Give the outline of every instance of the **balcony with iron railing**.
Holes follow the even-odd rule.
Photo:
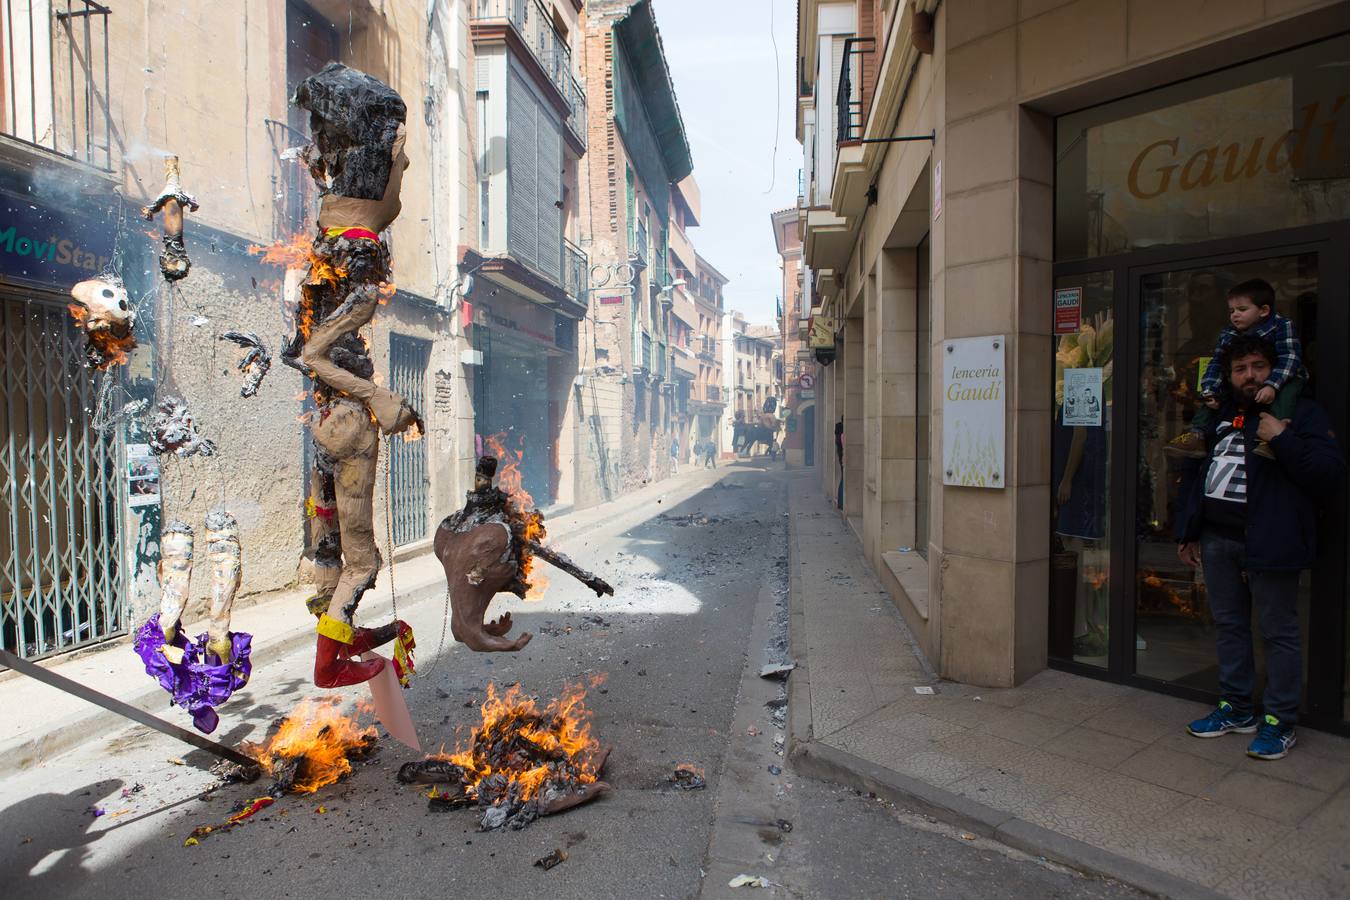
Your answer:
[[[569,296],[581,303],[586,303],[587,285],[589,266],[587,254],[580,248],[564,237],[563,242],[563,261],[564,289]]]
[[[555,27],[551,16],[540,0],[471,0],[470,23],[477,24],[503,20],[509,23],[566,102],[570,112],[567,121],[568,126],[584,148],[586,125],[586,108],[585,93],[574,74],[572,50],[565,38]]]
[[[869,37],[852,37],[844,41],[836,99],[836,112],[837,116],[836,139],[837,143],[861,140],[865,126],[866,111],[863,90],[863,56],[872,53],[876,40]]]
[[[104,171],[111,171],[111,122],[107,92],[109,77],[108,7],[89,0],[51,0],[45,3],[5,0],[0,6],[0,131],[9,138]]]
[[[584,151],[587,144],[587,103],[585,89],[576,79],[569,76],[570,85],[566,93],[570,112],[566,124]]]

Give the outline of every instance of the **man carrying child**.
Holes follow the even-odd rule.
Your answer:
[[[1220,334],[1201,381],[1201,394],[1204,405],[1195,415],[1188,431],[1169,442],[1164,451],[1174,456],[1201,459],[1206,457],[1205,431],[1214,425],[1215,411],[1219,408],[1226,375],[1221,360],[1230,344],[1239,336],[1253,336],[1267,341],[1275,349],[1276,359],[1270,374],[1254,398],[1257,404],[1269,407],[1269,413],[1277,419],[1291,420],[1308,375],[1303,364],[1301,346],[1292,322],[1275,311],[1275,291],[1266,280],[1257,278],[1242,282],[1228,290],[1229,325]],[[1266,440],[1261,440],[1251,451],[1268,459],[1275,459]]]

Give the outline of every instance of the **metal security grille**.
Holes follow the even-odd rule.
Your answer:
[[[93,375],[81,365],[83,346],[63,305],[0,295],[0,631],[4,648],[26,658],[37,658],[102,640],[127,630],[123,607],[120,450],[115,432],[101,437],[90,425],[96,403]]]
[[[423,540],[427,533],[429,495],[426,456],[426,439],[409,442],[395,435],[390,442],[390,482],[393,544],[401,546]],[[431,342],[396,334],[390,335],[391,389],[404,398],[417,410],[426,412],[426,374],[430,358]]]

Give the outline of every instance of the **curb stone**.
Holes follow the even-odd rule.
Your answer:
[[[1115,879],[1157,896],[1205,900],[1227,896],[1193,882],[1022,819],[1015,815],[864,760],[813,738],[808,648],[805,632],[804,604],[799,573],[800,560],[794,487],[789,487],[790,511],[788,538],[789,580],[789,650],[797,666],[788,679],[788,735],[785,758],[802,775],[873,793],[880,797],[1033,856],[1043,857],[1082,872]],[[930,664],[919,656],[926,669]]]

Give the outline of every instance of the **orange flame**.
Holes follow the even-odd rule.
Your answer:
[[[501,432],[486,437],[484,443],[499,460],[497,475],[497,487],[507,495],[509,500],[509,512],[513,521],[521,523],[523,540],[541,542],[547,537],[542,515],[536,510],[533,498],[523,485],[523,474],[520,468],[525,450],[512,450],[505,447],[506,432]],[[525,548],[521,548],[521,577],[529,586],[526,596],[526,600],[537,600],[542,598],[550,580],[542,574],[535,574],[532,581],[533,555]]]
[[[330,258],[314,253],[313,248],[313,238],[305,233],[298,232],[266,246],[253,244],[247,248],[250,255],[261,255],[263,263],[293,270],[308,269],[307,283],[312,284],[335,284],[349,274],[344,267],[335,265]],[[296,312],[296,329],[306,340],[310,336],[314,315],[311,305],[305,300],[302,292],[299,308]]]
[[[597,781],[595,763],[599,758],[600,745],[591,731],[592,713],[584,704],[586,691],[579,683],[566,685],[560,697],[550,700],[541,711],[535,699],[523,693],[518,684],[510,687],[499,697],[495,684],[487,686],[487,697],[480,708],[482,720],[467,740],[460,743],[454,753],[437,755],[465,769],[463,782],[469,794],[473,796],[482,780],[493,774],[500,774],[521,787],[521,800],[529,800],[536,796],[559,766],[577,773],[574,780],[584,785]],[[506,752],[511,745],[527,744],[529,754]],[[545,765],[538,763],[539,758],[549,758],[553,761]]]
[[[76,326],[85,333],[89,343],[98,349],[104,360],[96,369],[107,370],[117,365],[125,364],[128,360],[128,352],[136,347],[134,336],[129,332],[123,337],[119,337],[109,328],[88,329],[89,311],[82,305],[71,303],[68,308]]]
[[[304,699],[284,721],[275,735],[264,745],[244,743],[243,748],[269,772],[300,758],[300,764],[291,790],[300,793],[311,793],[337,781],[352,771],[350,759],[366,754],[378,736],[374,726],[361,727],[356,719],[343,713],[341,697],[328,697],[318,700]]]

